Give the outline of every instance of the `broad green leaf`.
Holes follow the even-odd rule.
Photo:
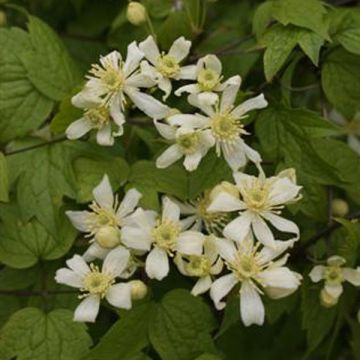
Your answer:
[[[212,353],[216,352],[210,334],[215,325],[214,319],[208,307],[200,298],[194,297],[188,292],[180,289],[169,292],[156,307],[151,320],[149,330],[149,334],[151,343],[159,354],[162,360],[187,360],[195,358],[205,352]]]
[[[59,258],[67,252],[75,239],[76,232],[63,213],[59,220],[59,224],[61,231],[55,235],[49,234],[46,228],[35,219],[27,221],[23,221],[17,208],[12,204],[0,205],[0,218],[2,222],[0,225],[0,261],[5,264],[12,267],[21,269],[30,267],[37,263],[40,259],[49,260]]]
[[[102,338],[95,348],[94,348],[82,358],[85,360],[96,360],[105,359],[103,360],[137,359],[142,360],[143,358],[137,356],[138,352],[144,348],[149,344],[148,333],[149,320],[152,312],[153,307],[153,303],[144,303],[126,312],[125,311],[121,317]]]
[[[272,0],[273,6],[272,15],[277,20],[284,25],[292,24],[301,27],[311,30],[324,38],[328,38],[328,24],[325,17],[327,11],[320,0],[308,0],[304,1],[300,0]]]
[[[261,3],[256,9],[253,19],[252,26],[252,30],[255,34],[258,39],[263,35],[267,27],[271,22],[272,18],[273,5],[271,1],[268,1]]]
[[[21,270],[8,267],[4,267],[0,272],[0,279],[1,289],[8,290],[12,290],[23,289],[35,283],[39,275],[39,268],[35,266],[36,267],[28,268],[25,270]]]
[[[356,112],[360,110],[360,74],[359,70],[360,66],[360,56],[349,53],[342,49],[337,49],[333,51],[325,58],[321,74],[323,90],[331,104],[342,113],[351,118]]]
[[[309,281],[305,281],[302,286],[301,292],[302,296],[302,302],[301,306],[303,318],[302,319],[302,327],[307,331],[308,353],[316,349],[316,348],[324,339],[329,333],[336,319],[337,309],[336,307],[330,308],[325,308],[320,305],[320,292],[321,286],[311,285]]]
[[[354,356],[354,360],[359,360],[360,358],[360,324],[356,321],[349,319],[349,323],[351,331],[351,340],[350,342],[352,350],[352,355]]]
[[[41,20],[33,16],[29,16],[29,34],[32,47],[31,50],[22,52],[20,57],[26,69],[28,77],[37,89],[46,96],[56,101],[59,101],[65,98],[77,84],[79,80],[79,73],[73,61],[70,57],[64,45],[53,30],[45,23]]]
[[[5,143],[14,138],[26,135],[30,131],[36,129],[49,115],[53,107],[53,103],[47,96],[40,93],[29,80],[27,72],[19,57],[22,52],[31,50],[31,45],[29,37],[27,33],[17,28],[12,28],[8,29],[0,29],[0,143]]]
[[[280,25],[278,25],[270,28],[265,34],[263,40],[266,46],[266,49],[264,55],[264,70],[267,81],[271,81],[276,73],[278,72],[285,63],[292,51],[295,47],[297,43],[297,35],[291,28],[287,28]]]
[[[79,360],[87,351],[92,342],[87,332],[84,324],[73,322],[73,313],[67,310],[58,309],[47,314],[36,308],[24,308],[13,315],[4,327],[0,330],[0,360],[12,360],[15,356],[17,360]]]
[[[6,158],[2,152],[0,152],[0,202],[8,202],[9,200],[9,182],[8,169],[7,162]]]
[[[311,60],[317,67],[319,60],[320,47],[321,48],[322,47],[324,43],[324,39],[320,36],[319,35],[308,30],[301,29],[303,30],[298,30],[298,43],[301,48],[304,52]]]
[[[222,359],[218,356],[213,354],[212,354],[207,353],[203,354],[196,358],[195,360],[220,360]]]

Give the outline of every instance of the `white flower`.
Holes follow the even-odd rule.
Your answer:
[[[140,50],[144,53],[145,57],[150,63],[143,61],[141,64],[142,73],[156,81],[159,87],[165,94],[162,100],[164,100],[170,95],[172,88],[171,79],[178,80],[184,79],[193,80],[196,78],[196,65],[181,66],[180,64],[182,60],[184,60],[189,53],[191,45],[191,42],[182,37],[178,38],[172,45],[167,54],[160,52],[158,46],[151,35],[147,39],[139,44]]]
[[[299,236],[299,228],[295,223],[279,216],[284,205],[295,202],[300,198],[299,193],[301,186],[296,185],[294,171],[290,169],[281,172],[276,176],[266,178],[260,167],[260,173],[258,177],[239,172],[234,173],[234,177],[240,196],[240,198],[228,192],[222,192],[217,195],[208,209],[208,211],[219,211],[228,212],[239,211],[239,215],[224,228],[224,236],[238,242],[242,242],[251,230],[259,241],[266,246],[273,247],[275,244],[274,236],[271,231],[265,220],[269,221],[274,227],[280,231],[295,234],[294,240],[298,240]]]
[[[230,240],[226,239],[217,239],[217,244],[220,254],[225,261],[226,265],[231,272],[217,279],[212,285],[210,291],[210,295],[217,309],[219,310],[224,308],[226,304],[221,301],[234,287],[236,284],[240,283],[240,310],[242,322],[247,326],[254,324],[261,325],[264,323],[265,311],[260,295],[267,294],[270,298],[277,299],[290,295],[297,289],[300,284],[301,276],[284,266],[289,255],[286,255],[275,261],[280,255],[286,251],[288,247],[293,245],[294,241],[275,241],[275,245],[272,249],[265,247],[259,250],[260,243],[254,244],[252,237],[248,236],[241,244],[237,244]]]
[[[338,125],[342,126],[348,135],[347,140],[349,147],[353,149],[360,156],[360,112],[356,113],[354,117],[351,121],[347,121],[344,116],[343,116],[335,110],[332,110],[329,115],[329,117],[332,121]]]
[[[129,216],[135,209],[142,195],[135,189],[130,189],[126,194],[123,200],[120,204],[114,195],[107,175],[105,175],[99,185],[96,186],[93,191],[94,200],[90,206],[90,211],[67,211],[66,214],[69,218],[75,228],[82,232],[87,233],[86,236],[91,238],[91,245],[84,255],[89,262],[95,258],[104,258],[110,249],[121,245],[121,228],[128,220]]]
[[[78,306],[75,311],[74,320],[81,322],[95,322],[99,309],[101,299],[105,298],[112,305],[118,308],[130,309],[132,305],[131,300],[131,285],[126,283],[121,283],[115,284],[115,279],[126,269],[130,255],[127,249],[120,247],[111,251],[106,257],[101,270],[96,265],[92,264],[89,266],[81,256],[75,255],[66,262],[68,268],[62,268],[57,270],[55,278],[56,282],[77,288],[83,293],[79,297],[84,299]]]
[[[179,128],[155,121],[153,122],[161,135],[166,139],[174,143],[159,156],[156,161],[156,166],[159,168],[166,168],[184,156],[184,160],[183,164],[187,171],[194,171],[198,166],[202,158],[206,155],[208,151],[214,144],[214,140],[209,130],[196,130],[188,128]]]
[[[354,269],[346,267],[343,267],[347,260],[339,256],[333,256],[327,259],[327,266],[319,265],[315,266],[309,274],[310,277],[313,282],[326,281],[320,295],[321,301],[324,306],[329,307],[337,304],[339,298],[343,291],[342,282],[347,281],[356,286],[360,286],[360,268]]]
[[[214,275],[218,275],[223,269],[223,263],[219,255],[216,242],[217,239],[211,235],[206,237],[203,246],[203,253],[200,255],[193,255],[189,256],[177,254],[174,261],[181,273],[186,276],[198,277],[199,278],[191,291],[192,294],[196,296],[207,292],[210,288],[213,281],[212,279]]]
[[[218,100],[218,93],[223,91],[228,85],[236,85],[240,86],[241,80],[240,76],[234,76],[223,83],[221,83],[222,77],[222,64],[216,55],[208,55],[198,60],[196,68],[196,78],[197,82],[194,84],[186,85],[181,87],[175,91],[175,95],[179,96],[185,92],[191,94],[197,94],[200,102],[210,105],[216,103]]]
[[[139,64],[144,55],[138,48],[135,41],[128,46],[127,59],[123,62],[120,52],[114,51],[107,55],[100,58],[100,64],[93,65],[83,90],[72,98],[73,105],[80,108],[85,109],[84,117],[76,121],[67,128],[67,136],[71,139],[76,139],[82,136],[92,129],[98,129],[97,140],[100,145],[112,145],[114,141],[114,136],[119,136],[123,134],[123,125],[125,122],[124,110],[127,103],[127,97],[142,111],[151,118],[159,119],[163,118],[168,114],[169,108],[151,96],[140,91],[139,88],[148,88],[154,86],[155,82],[150,78],[139,72]],[[116,132],[112,133],[112,125],[111,118],[119,129]]]
[[[243,142],[242,135],[249,134],[245,130],[241,121],[250,110],[259,109],[266,107],[267,103],[262,94],[255,98],[246,101],[238,106],[234,107],[234,103],[239,89],[239,83],[229,85],[224,89],[219,102],[212,106],[204,103],[199,99],[198,95],[193,94],[188,97],[189,102],[194,106],[200,108],[205,115],[197,114],[192,115],[186,114],[173,115],[168,118],[168,122],[172,125],[191,128],[202,129],[209,129],[214,140],[218,157],[222,153],[230,167],[235,171],[246,164],[248,159],[255,163],[261,163],[261,155]]]
[[[131,216],[131,223],[123,227],[122,232],[122,240],[128,247],[144,251],[150,251],[146,258],[145,267],[146,272],[149,277],[161,280],[166,277],[169,271],[169,263],[168,256],[172,257],[176,253],[188,255],[200,255],[202,252],[202,247],[204,240],[204,235],[196,231],[184,231],[184,227],[180,220],[180,207],[168,198],[164,196],[162,204],[162,214],[159,219],[156,212],[139,209]]]

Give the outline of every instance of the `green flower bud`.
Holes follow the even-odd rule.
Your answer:
[[[342,199],[338,198],[334,199],[333,199],[331,206],[332,208],[332,212],[334,216],[344,217],[345,216],[349,213],[349,207],[347,202]]]
[[[146,21],[146,9],[141,3],[133,1],[132,1],[128,4],[127,11],[127,18],[130,23],[136,26],[138,26],[142,24]]]
[[[133,280],[128,283],[131,285],[131,296],[133,300],[139,300],[143,299],[146,295],[148,290],[147,289],[147,285],[146,287],[145,283],[140,280]]]

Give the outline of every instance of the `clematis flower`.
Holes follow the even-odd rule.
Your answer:
[[[69,218],[75,228],[82,232],[87,233],[86,237],[90,237],[90,248],[85,252],[84,256],[87,261],[91,261],[95,258],[104,258],[110,250],[122,244],[121,237],[121,227],[125,225],[131,215],[136,207],[142,195],[135,189],[130,189],[120,204],[113,192],[108,176],[105,174],[102,180],[93,190],[94,201],[90,205],[90,211],[67,211],[66,214]]]
[[[274,299],[279,299],[287,296],[296,291],[300,284],[301,275],[285,267],[288,258],[288,254],[281,256],[294,242],[293,240],[285,241],[276,241],[273,248],[262,247],[260,243],[254,243],[253,238],[249,235],[242,243],[237,244],[228,239],[217,239],[217,245],[221,256],[224,260],[227,267],[231,272],[215,280],[210,289],[210,295],[217,309],[222,310],[227,304],[221,300],[238,284],[240,284],[239,294],[240,296],[240,312],[242,321],[246,327],[252,324],[263,325],[265,316],[265,309],[260,296],[265,294]]]
[[[125,107],[128,102],[128,97],[134,104],[134,105],[151,118],[158,119],[164,118],[167,115],[169,108],[151,96],[140,91],[140,88],[148,88],[154,86],[155,82],[149,77],[140,73],[139,68],[140,62],[144,55],[138,48],[134,41],[128,47],[127,59],[123,61],[120,52],[114,51],[105,56],[100,58],[100,64],[93,65],[83,90],[72,98],[73,105],[84,110],[84,116],[70,125],[66,132],[69,139],[78,139],[92,129],[98,129],[97,140],[100,145],[112,145],[114,142],[114,136],[119,136],[123,134],[123,126],[125,122]],[[115,132],[111,131],[113,123],[119,129]]]
[[[326,307],[330,307],[336,305],[343,291],[343,287],[342,283],[346,281],[355,286],[360,286],[360,267],[353,269],[348,267],[344,267],[346,260],[339,256],[333,256],[327,259],[327,265],[316,265],[309,274],[309,276],[313,282],[318,282],[324,279],[324,287],[321,292],[320,297],[322,305]]]
[[[146,258],[145,267],[145,271],[150,278],[161,280],[167,276],[169,271],[169,261],[168,257],[172,257],[177,253],[188,255],[201,255],[204,239],[204,235],[199,232],[188,230],[186,231],[180,219],[180,207],[168,198],[164,197],[162,203],[162,213],[160,217],[153,211],[145,211],[139,208],[135,212],[131,217],[131,223],[123,227],[122,232],[122,238],[124,243],[130,248],[145,251],[150,251]]]
[[[171,146],[166,149],[156,160],[156,166],[159,168],[166,168],[184,156],[184,166],[187,171],[194,171],[198,166],[202,158],[206,155],[208,151],[214,144],[214,140],[209,130],[196,130],[188,128],[179,128],[155,121],[153,122],[161,135],[167,140],[174,142]]]
[[[261,162],[261,158],[258,152],[254,150],[243,142],[242,136],[250,133],[244,130],[244,126],[241,121],[249,111],[256,109],[262,109],[268,105],[262,94],[255,98],[250,99],[235,107],[234,103],[239,89],[240,83],[227,86],[222,93],[220,101],[213,105],[209,105],[202,102],[196,94],[193,94],[188,97],[189,103],[201,110],[206,115],[198,114],[179,114],[168,117],[169,124],[172,125],[196,129],[209,130],[214,140],[218,157],[223,154],[225,159],[231,168],[235,171],[244,166],[248,159],[257,164]]]
[[[210,289],[213,281],[213,277],[221,272],[223,268],[223,262],[219,256],[215,237],[211,235],[205,238],[203,249],[203,253],[200,255],[193,255],[189,256],[177,254],[174,261],[181,273],[186,276],[197,277],[198,279],[191,291],[191,293],[195,296],[205,293]]]
[[[194,80],[196,77],[196,65],[181,66],[180,63],[186,58],[190,51],[191,42],[182,37],[176,39],[170,48],[168,53],[161,53],[157,45],[152,36],[149,36],[147,39],[139,44],[140,50],[144,53],[145,57],[149,62],[143,61],[141,64],[142,73],[155,81],[160,89],[164,92],[163,100],[165,100],[170,94],[172,90],[171,80]]]
[[[110,251],[105,259],[101,269],[97,266],[93,264],[88,265],[81,256],[75,255],[66,262],[68,268],[62,268],[57,270],[55,278],[56,282],[76,288],[82,293],[79,297],[82,301],[75,310],[74,320],[81,322],[95,322],[99,309],[101,300],[105,298],[112,305],[118,308],[129,309],[132,307],[131,296],[132,286],[128,283],[115,283],[118,276],[126,269],[130,255],[129,251],[122,247]]]
[[[286,204],[292,203],[300,199],[299,192],[301,187],[296,184],[295,170],[289,169],[281,172],[276,176],[266,178],[261,168],[258,177],[239,172],[233,174],[239,194],[239,196],[235,196],[227,192],[220,192],[214,199],[207,211],[217,211],[230,212],[239,211],[239,216],[226,225],[223,232],[226,237],[241,243],[246,237],[251,230],[259,241],[266,246],[272,247],[276,244],[273,234],[266,222],[270,222],[274,227],[280,231],[295,234],[294,240],[299,240],[299,228],[295,223],[280,216],[282,210]]]
[[[175,91],[175,95],[180,96],[185,92],[191,94],[196,94],[198,97],[200,102],[209,105],[215,104],[218,100],[218,94],[224,90],[228,85],[236,85],[240,86],[241,80],[240,76],[234,76],[222,83],[222,64],[216,55],[208,55],[198,60],[196,68],[196,83],[183,86]]]

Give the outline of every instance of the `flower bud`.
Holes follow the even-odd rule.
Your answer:
[[[133,280],[128,283],[131,285],[131,298],[134,300],[140,300],[144,298],[147,294],[147,287],[144,282],[143,282],[140,280]]]
[[[7,17],[5,12],[1,11],[0,12],[0,27],[5,26],[7,23]]]
[[[226,181],[224,181],[214,187],[211,191],[209,197],[210,201],[213,201],[216,197],[218,195],[222,192],[226,192],[233,196],[238,198],[239,196],[239,191],[236,186]]]
[[[324,307],[328,308],[332,307],[336,305],[339,299],[332,296],[324,289],[322,289],[320,295],[321,305]]]
[[[136,26],[140,25],[146,21],[146,9],[141,3],[133,1],[132,1],[128,4],[127,11],[127,18],[130,23]]]
[[[344,217],[345,216],[349,213],[349,207],[347,202],[342,199],[338,198],[334,198],[331,205],[332,209],[332,212],[334,216]]]
[[[120,243],[120,233],[119,229],[116,228],[111,226],[104,226],[99,229],[95,236],[95,241],[102,247],[107,249],[111,249],[119,245]]]

